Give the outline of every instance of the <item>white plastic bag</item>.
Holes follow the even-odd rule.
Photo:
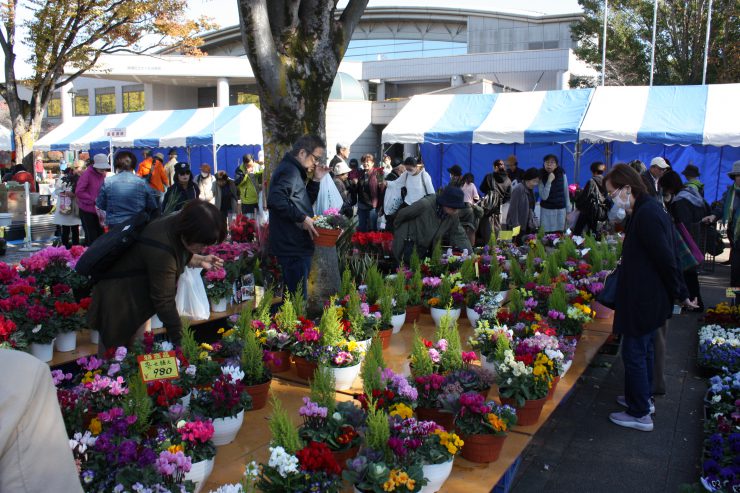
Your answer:
[[[386,215],[394,215],[399,209],[403,202],[402,193],[402,189],[406,184],[407,173],[403,173],[398,179],[387,182],[387,186],[384,198],[384,210]]]
[[[200,274],[203,269],[197,268],[186,267],[178,282],[176,297],[176,303],[179,314],[190,318],[193,320],[207,320],[210,316],[210,307],[204,284]]]
[[[265,207],[265,203],[262,190],[260,191],[258,197],[258,208],[256,217],[256,221],[258,226],[263,226],[269,222],[269,215],[268,211]]]
[[[331,208],[339,210],[343,207],[344,202],[331,176],[327,173],[320,181],[320,187],[317,199],[314,205],[314,213],[318,215]]]

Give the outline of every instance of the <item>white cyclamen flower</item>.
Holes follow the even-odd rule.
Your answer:
[[[286,478],[290,474],[298,472],[298,468],[299,462],[297,457],[287,453],[283,447],[277,446],[279,447],[270,447],[271,456],[268,462],[268,466],[277,469],[277,470],[281,477]]]
[[[244,379],[245,374],[239,367],[235,366],[225,366],[221,368],[223,375],[231,375],[233,381],[240,381]]]

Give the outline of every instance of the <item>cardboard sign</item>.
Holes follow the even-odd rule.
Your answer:
[[[177,365],[177,361],[174,350],[163,352],[136,356],[143,381],[147,383],[158,380],[174,379],[179,377],[179,373]]]

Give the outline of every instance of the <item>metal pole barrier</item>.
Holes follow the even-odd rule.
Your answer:
[[[711,25],[712,13],[712,5],[713,1],[709,0],[709,7],[707,25],[705,43],[704,59],[703,66],[703,70],[702,85],[706,85],[706,78],[708,55],[709,46],[710,38]]]
[[[37,247],[33,246],[32,241],[31,216],[30,195],[30,187],[28,182],[24,182],[25,204],[25,236],[24,245],[18,250],[25,252],[32,252],[40,249]]]
[[[654,10],[653,21],[651,58],[650,71],[650,81],[649,85],[651,86],[653,85],[654,69],[655,51],[656,43],[657,18],[658,6],[658,0],[654,0]]]

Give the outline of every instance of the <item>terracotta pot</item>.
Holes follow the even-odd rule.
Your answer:
[[[461,310],[461,312],[459,318],[460,319],[467,319],[467,309],[465,310]]]
[[[550,400],[553,398],[556,387],[561,378],[560,376],[556,376],[553,380],[549,391],[547,395],[546,400]]]
[[[454,414],[440,410],[441,409],[420,407],[415,409],[415,412],[418,420],[429,421],[433,421],[446,429],[444,430],[450,431],[454,429]]]
[[[407,322],[413,323],[417,321],[421,313],[422,305],[409,305],[406,309],[406,316]]]
[[[543,407],[547,399],[545,398],[534,400],[526,400],[524,407],[520,408],[516,407],[516,400],[502,397],[501,400],[502,404],[508,405],[513,407],[516,409],[517,419],[517,425],[522,426],[527,426],[535,424],[538,422]]]
[[[359,451],[359,446],[356,446],[349,449],[342,451],[330,451],[336,461],[340,466],[343,470],[346,469],[346,461],[352,459],[356,457]]]
[[[387,329],[379,331],[378,336],[380,337],[382,344],[382,349],[387,349],[390,345],[390,340],[392,333],[392,327]]]
[[[267,364],[268,367],[272,373],[279,373],[289,371],[291,366],[290,357],[290,351],[283,350],[281,351],[269,351],[271,358]]]
[[[271,380],[269,380],[261,384],[246,387],[247,393],[251,396],[252,400],[252,411],[261,409],[265,407],[268,398]]]
[[[431,312],[430,308],[427,306],[422,306],[421,313],[428,314],[432,313]]]
[[[316,362],[311,362],[301,357],[295,357],[294,355],[293,360],[295,364],[297,376],[306,380],[312,379],[314,372],[318,366]]]
[[[582,332],[581,334],[575,335],[570,335],[564,336],[564,340],[565,339],[569,341],[574,341],[579,342],[582,336]]]
[[[490,390],[491,387],[490,386],[485,389],[477,392],[480,395],[485,399],[487,400],[488,398],[488,394]]]
[[[484,434],[478,435],[464,435],[461,437],[464,443],[461,453],[462,457],[472,462],[483,463],[489,463],[497,460],[503,447],[506,436]]]
[[[596,319],[608,319],[613,317],[614,311],[598,302],[598,301],[594,300],[591,305],[591,308],[594,310]]]
[[[336,245],[338,239],[342,232],[342,230],[338,229],[331,229],[319,228],[315,228],[319,235],[319,236],[314,239],[314,243],[316,246],[331,247]]]

